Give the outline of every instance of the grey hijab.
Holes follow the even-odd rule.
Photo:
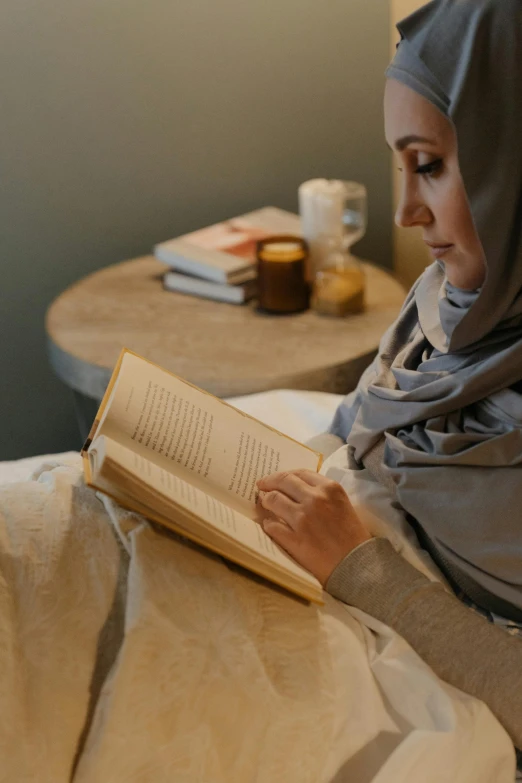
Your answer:
[[[395,483],[397,498],[430,545],[444,568],[472,598],[491,610],[520,621],[522,617],[522,0],[434,0],[400,23],[401,42],[386,76],[399,80],[429,100],[454,123],[458,139],[460,167],[474,221],[485,252],[488,270],[483,286],[475,291],[460,290],[446,281],[443,263],[436,261],[425,270],[408,294],[397,320],[383,336],[377,357],[360,379],[354,404],[341,403],[329,430],[347,441],[353,466],[362,467],[365,456],[385,437],[382,471]]]

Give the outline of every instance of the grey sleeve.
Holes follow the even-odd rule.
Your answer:
[[[386,538],[373,538],[359,546],[343,559],[330,576],[325,589],[336,598],[380,620],[398,632],[416,651],[441,679],[484,702],[505,728],[517,748],[522,749],[522,641],[490,623],[484,618],[471,610],[441,585],[430,581],[400,556]]]
[[[307,440],[304,445],[306,445],[313,449],[322,453],[325,459],[339,448],[344,445],[344,441],[338,436],[328,432],[323,432]]]

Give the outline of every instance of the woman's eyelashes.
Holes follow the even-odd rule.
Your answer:
[[[417,166],[414,173],[424,175],[433,176],[441,172],[442,166],[442,160],[440,158],[425,164]]]
[[[413,169],[413,173],[429,177],[433,177],[439,174],[442,170],[443,164],[443,160],[440,158],[425,164],[418,165]],[[398,166],[398,171],[402,172],[403,168]]]

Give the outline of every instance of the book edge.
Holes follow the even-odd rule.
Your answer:
[[[120,371],[124,356],[127,350],[126,348],[122,348],[114,368],[107,387],[86,440],[82,447],[80,453],[82,457],[86,454],[94,438],[104,412],[113,389],[115,383]]]
[[[216,250],[205,250],[204,252],[214,258],[203,260],[195,258],[191,255],[192,250],[203,253],[202,249],[183,240],[173,239],[168,242],[179,244],[179,248],[167,249],[161,246],[169,243],[161,243],[153,247],[153,254],[161,261],[188,274],[193,274],[194,276],[220,283],[229,283],[232,279],[245,275],[256,276],[255,262],[244,263],[244,259],[238,259],[242,262],[234,265],[233,260],[238,258]]]
[[[242,304],[255,296],[254,287],[255,280],[247,281],[243,283],[235,285],[224,283],[220,283],[201,278],[194,277],[195,284],[192,288],[190,281],[184,288],[184,281],[187,275],[173,271],[165,272],[163,279],[164,289],[170,292],[186,294],[234,304]],[[241,292],[241,296],[232,296],[235,289]],[[174,280],[180,282],[179,288],[174,281],[173,283],[171,276],[175,276]],[[198,284],[202,284],[202,290],[197,290]],[[211,286],[207,290],[206,286]]]

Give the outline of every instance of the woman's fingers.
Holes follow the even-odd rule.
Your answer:
[[[316,472],[306,469],[298,469],[290,472],[291,474],[301,479],[302,481],[311,486],[322,486],[328,479],[324,476]]]
[[[277,491],[282,492],[295,502],[304,502],[312,486],[307,483],[293,472],[285,472],[276,474],[267,478],[271,480],[261,483],[258,482],[259,489],[264,492]]]
[[[288,523],[295,517],[300,507],[299,504],[282,492],[275,490],[265,491],[261,490],[259,494],[259,502],[264,509],[268,510],[272,514]]]
[[[281,521],[270,518],[265,518],[261,520],[261,525],[265,533],[277,544],[293,557],[296,547],[295,534],[290,527]]]
[[[303,469],[303,470],[286,471],[275,473],[258,480],[257,485],[259,489],[265,491],[278,490],[283,492],[296,501],[301,502],[309,495],[310,487],[318,487],[322,486],[329,481],[325,477],[312,471]]]

